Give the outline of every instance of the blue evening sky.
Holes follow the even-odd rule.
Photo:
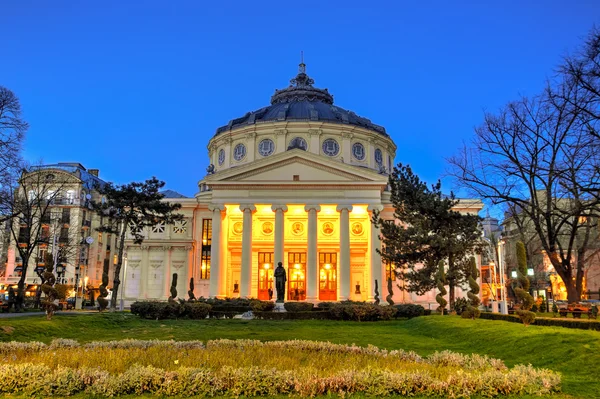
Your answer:
[[[336,104],[384,126],[398,145],[396,161],[410,164],[423,179],[432,182],[443,175],[447,158],[472,135],[473,127],[481,122],[483,109],[494,110],[521,94],[536,94],[566,52],[576,48],[593,24],[600,24],[600,0],[469,1],[231,1],[3,0],[0,5],[0,24],[3,36],[0,57],[0,84],[12,89],[21,99],[25,117],[30,124],[24,153],[31,162],[79,162],[88,168],[100,168],[100,177],[119,183],[156,176],[166,181],[168,188],[193,196],[208,164],[206,144],[216,128],[249,111],[266,106],[275,88],[284,88],[297,71],[301,49],[304,53],[308,72],[318,87],[330,89]],[[445,190],[451,189],[451,181],[444,179]]]

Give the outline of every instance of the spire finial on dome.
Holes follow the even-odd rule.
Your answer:
[[[298,72],[304,74],[306,73],[306,66],[303,59],[303,51],[301,51],[301,63],[299,64],[299,68]]]

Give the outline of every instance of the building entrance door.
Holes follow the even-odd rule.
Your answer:
[[[274,290],[273,283],[274,264],[273,263],[273,253],[259,252],[258,257],[258,279],[258,299],[263,300],[268,300],[272,299]]]
[[[305,279],[306,271],[306,253],[289,253],[288,256],[288,300],[293,300],[300,301],[306,299],[306,283]]]
[[[320,280],[319,289],[319,300],[325,301],[330,300],[337,300],[337,253],[319,253],[319,265],[320,271],[319,276]]]

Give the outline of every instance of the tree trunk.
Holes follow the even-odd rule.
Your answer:
[[[23,256],[23,254],[20,254],[22,258],[22,262],[23,268],[21,276],[18,282],[17,292],[15,299],[15,311],[19,312],[24,311],[24,302],[26,287],[26,275],[28,267],[29,259],[30,259],[28,255]]]
[[[113,287],[111,299],[111,306],[110,304],[111,311],[115,311],[117,302],[118,295],[118,291],[120,284],[120,273],[123,261],[124,245],[125,238],[126,232],[126,227],[122,227],[120,236],[117,263],[115,267],[113,283]],[[126,226],[125,222],[123,222],[123,226]]]
[[[448,282],[449,300],[449,308],[451,312],[454,308],[455,296],[455,288],[453,280]]]

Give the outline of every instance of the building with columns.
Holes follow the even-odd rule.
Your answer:
[[[183,220],[172,226],[156,226],[145,232],[147,238],[141,246],[127,242],[127,262],[124,279],[126,303],[138,299],[167,299],[173,272],[178,274],[177,292],[180,297],[187,297],[190,277],[194,278],[196,296],[275,298],[273,269],[281,261],[288,275],[286,300],[310,301],[369,300],[374,299],[374,283],[378,280],[381,299],[387,295],[385,280],[392,275],[392,265],[385,265],[376,250],[380,247],[379,232],[369,221],[374,210],[380,210],[384,218],[394,219],[388,190],[388,172],[393,166],[397,147],[384,128],[334,104],[333,97],[326,89],[315,88],[302,63],[288,88],[274,91],[270,105],[244,115],[219,128],[208,143],[209,167],[194,199],[167,194],[168,199],[182,204]],[[435,292],[418,297],[395,288],[394,295],[395,302],[435,303]],[[484,207],[479,200],[460,200],[460,211],[476,213]],[[393,287],[401,286],[402,282],[393,280]]]

